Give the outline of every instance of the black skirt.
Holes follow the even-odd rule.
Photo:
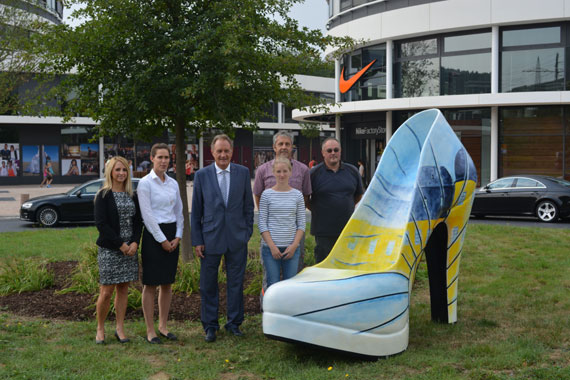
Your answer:
[[[143,233],[141,250],[142,264],[142,284],[151,286],[171,284],[175,282],[175,278],[179,255],[179,245],[174,252],[168,252],[163,249],[161,244],[156,241],[151,233],[145,229]],[[159,226],[169,242],[176,237],[176,223],[169,223],[167,224],[160,224]]]

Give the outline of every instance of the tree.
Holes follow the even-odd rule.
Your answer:
[[[185,137],[188,130],[200,134],[212,128],[230,132],[236,125],[255,127],[269,99],[277,99],[293,106],[312,105],[312,98],[304,94],[294,77],[297,72],[307,72],[314,62],[320,62],[320,53],[327,44],[338,44],[345,40],[324,37],[320,31],[300,28],[297,22],[288,16],[289,9],[297,0],[94,0],[88,1],[72,0],[67,3],[84,3],[84,8],[75,12],[75,16],[88,20],[74,29],[65,25],[56,26],[40,36],[37,45],[43,61],[42,73],[62,76],[70,72],[51,93],[54,98],[66,100],[65,109],[68,116],[80,114],[97,120],[99,135],[120,134],[139,139],[147,139],[171,129],[176,135],[176,157],[184,157]],[[184,160],[176,160],[176,172],[184,207],[185,223],[183,245],[183,257],[188,260],[191,251],[185,178]]]
[[[312,151],[312,145],[313,147],[312,141],[314,138],[318,138],[320,136],[321,128],[320,124],[312,123],[302,123],[300,124],[301,130],[301,134],[305,137],[309,139],[309,157],[312,161],[313,156]]]
[[[42,21],[35,17],[30,13],[16,7],[14,1],[7,0],[1,2],[0,7],[0,115],[7,114],[16,114],[21,110],[22,106],[18,95],[18,90],[20,86],[32,78],[32,74],[37,68],[38,62],[30,52],[30,34],[42,28]]]

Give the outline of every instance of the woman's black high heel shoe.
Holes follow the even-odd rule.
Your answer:
[[[114,334],[116,338],[121,344],[122,344],[130,342],[130,339],[128,338],[121,339],[118,334],[116,330]]]

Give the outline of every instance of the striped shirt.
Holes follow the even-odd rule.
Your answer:
[[[277,247],[286,247],[293,243],[295,236],[297,230],[305,231],[306,220],[304,198],[300,191],[295,188],[285,192],[276,191],[270,188],[265,190],[261,195],[259,209],[259,219],[258,226],[261,233],[269,231],[271,238]],[[265,241],[261,240],[263,245],[268,245]]]

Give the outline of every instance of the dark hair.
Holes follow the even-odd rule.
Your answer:
[[[150,156],[153,157],[156,155],[156,151],[159,150],[164,149],[168,151],[169,155],[171,154],[170,149],[167,144],[163,143],[157,143],[153,145],[151,149]]]

